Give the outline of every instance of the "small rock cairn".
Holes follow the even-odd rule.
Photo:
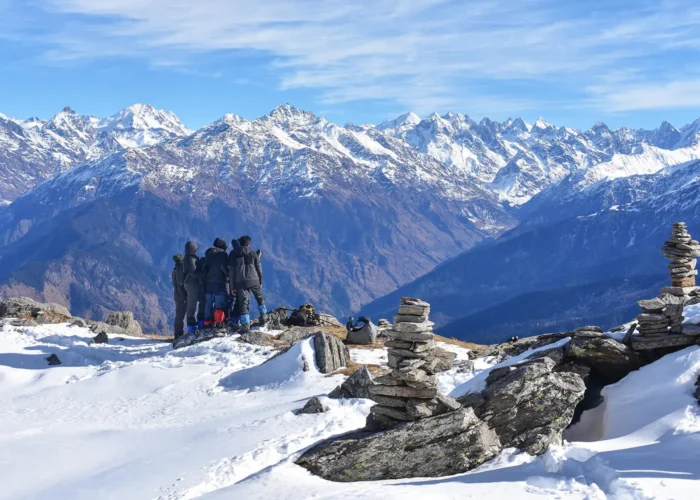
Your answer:
[[[435,347],[434,336],[432,330],[434,323],[429,321],[430,305],[419,299],[402,296],[393,327],[384,333],[389,339],[384,344],[388,349],[388,365],[393,369],[391,373],[375,379],[375,385],[370,387],[370,396],[378,404],[371,408],[371,420],[381,428],[389,428],[402,421],[412,421],[460,409],[460,404],[454,399],[439,393],[435,369],[440,360],[430,354]]]
[[[660,297],[648,300],[642,300],[637,302],[644,312],[637,317],[638,329],[640,335],[650,341],[655,337],[685,333],[695,335],[689,331],[694,329],[690,328],[686,330],[683,326],[683,307],[692,300],[691,294],[695,294],[699,289],[696,285],[696,259],[700,254],[700,243],[691,237],[684,222],[673,223],[671,238],[667,240],[661,249],[665,257],[672,262],[668,265],[672,285],[661,289]]]

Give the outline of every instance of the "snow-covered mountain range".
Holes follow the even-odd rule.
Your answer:
[[[288,303],[309,300],[344,315],[418,278],[480,242],[509,232],[496,243],[505,248],[518,235],[549,224],[556,239],[582,225],[576,219],[638,201],[641,224],[664,196],[677,203],[663,219],[687,215],[691,205],[673,197],[677,191],[695,189],[695,160],[700,159],[700,120],[678,129],[665,122],[656,130],[611,129],[600,123],[586,131],[551,125],[541,118],[532,125],[521,119],[475,121],[462,114],[432,115],[424,119],[410,113],[379,125],[340,125],[286,104],[253,121],[230,114],[196,131],[188,130],[174,114],[138,103],[108,118],[84,117],[67,108],[48,121],[0,118],[0,198],[7,207],[0,211],[0,249],[2,294],[32,289],[35,296],[84,305],[87,315],[121,307],[134,310],[153,329],[165,328],[171,307],[166,275],[170,257],[187,238],[197,238],[205,248],[214,237],[252,233],[265,251],[271,300]],[[445,323],[523,291],[512,286],[508,294],[482,294],[466,308],[459,305],[479,280],[454,281],[461,273],[450,275],[451,287],[445,287],[439,269],[423,278],[432,292],[447,293]],[[483,275],[487,282],[511,271],[491,260]],[[127,294],[113,294],[114,283],[121,280]],[[535,278],[527,286],[545,286]],[[469,266],[483,265],[469,257]],[[612,214],[615,221],[625,210]]]

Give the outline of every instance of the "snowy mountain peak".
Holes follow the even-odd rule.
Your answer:
[[[95,128],[104,134],[111,133],[115,135],[118,142],[123,147],[136,147],[152,145],[167,139],[183,137],[193,132],[184,126],[176,115],[170,111],[158,110],[148,104],[135,104],[120,111],[112,116],[99,121]]]
[[[540,116],[534,124],[532,128],[547,129],[555,127],[541,117]]]
[[[386,130],[394,130],[399,131],[417,125],[421,121],[420,117],[416,114],[412,112],[409,112],[399,116],[395,119],[383,122],[376,127],[379,130],[385,131]]]
[[[295,128],[316,122],[320,119],[313,113],[308,111],[301,110],[289,104],[283,104],[271,111],[269,115],[263,118],[263,120],[271,122],[284,128]]]
[[[526,133],[531,130],[532,126],[530,125],[521,118],[511,119],[509,118],[504,124],[504,132],[516,135],[520,133]]]

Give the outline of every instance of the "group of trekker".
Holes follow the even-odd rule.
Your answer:
[[[185,244],[185,255],[179,254],[173,256],[175,266],[172,272],[172,282],[174,289],[175,313],[174,333],[176,339],[184,335],[184,324],[186,319],[187,333],[196,333],[199,329],[224,327],[228,320],[229,326],[240,333],[250,332],[249,293],[253,294],[258,304],[259,322],[263,326],[267,320],[267,311],[262,291],[263,281],[262,267],[260,262],[261,250],[255,251],[250,248],[251,237],[245,236],[231,240],[232,250],[227,252],[228,244],[220,238],[215,239],[212,247],[207,250],[202,258],[198,256],[198,246],[193,240]]]

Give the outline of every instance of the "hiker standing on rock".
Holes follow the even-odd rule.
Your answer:
[[[208,327],[215,323],[217,327],[222,327],[225,320],[227,301],[227,286],[229,270],[228,263],[227,245],[225,241],[220,238],[216,238],[212,247],[206,251],[202,275],[206,285],[206,297],[204,319],[204,326]]]
[[[251,237],[243,235],[239,240],[239,246],[231,255],[229,261],[229,276],[232,290],[236,289],[236,309],[235,316],[240,318],[241,324],[240,333],[250,332],[249,298],[248,291],[253,294],[257,302],[260,315],[260,324],[264,325],[267,319],[266,315],[267,311],[264,296],[262,292],[262,270],[258,253],[250,248]]]
[[[233,328],[239,328],[240,319],[237,314],[236,309],[237,308],[236,301],[236,290],[234,284],[230,278],[231,274],[231,270],[234,266],[234,255],[236,250],[239,246],[238,238],[233,238],[231,241],[231,251],[228,258],[229,280],[229,305],[230,323]]]
[[[185,256],[183,264],[184,280],[184,286],[186,293],[187,302],[186,309],[186,320],[189,333],[195,333],[198,325],[196,316],[198,303],[200,302],[200,296],[202,292],[201,267],[200,260],[197,255],[198,247],[194,241],[188,241],[185,246]],[[199,307],[200,313],[203,319],[203,300]]]
[[[183,258],[182,254],[173,255],[173,260],[175,264],[171,276],[173,287],[173,296],[175,304],[174,336],[176,340],[184,334],[184,325],[187,302],[187,293],[184,286],[184,271]]]

